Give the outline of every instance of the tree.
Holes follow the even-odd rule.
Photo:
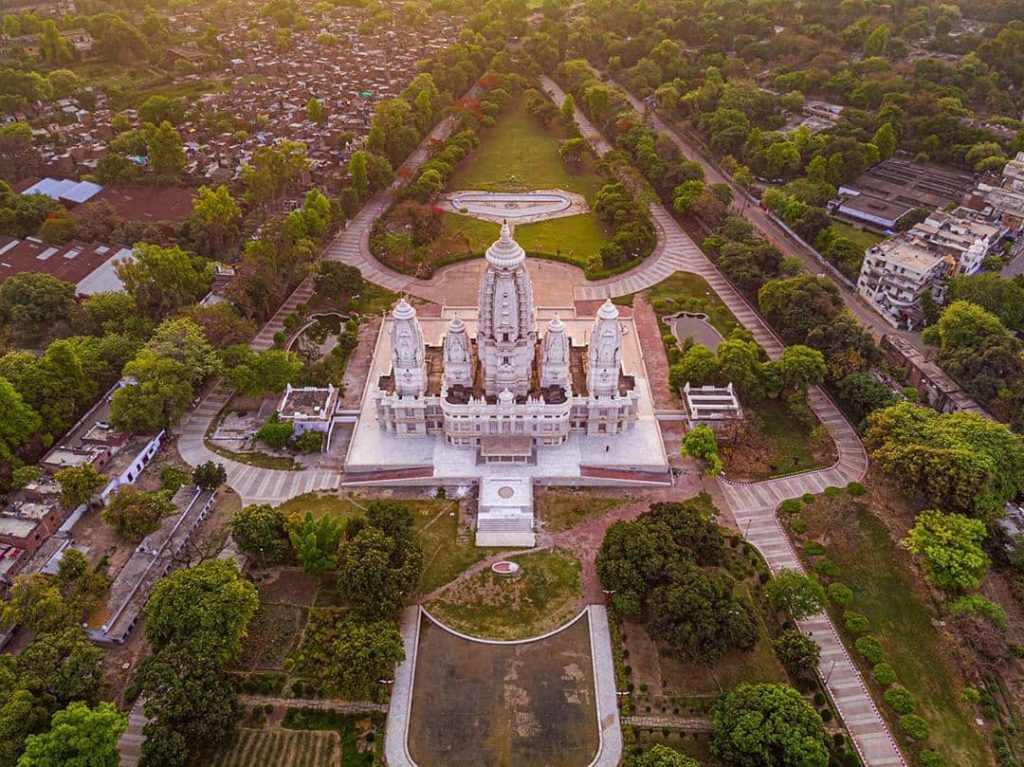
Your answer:
[[[307,118],[312,122],[322,125],[326,123],[327,115],[322,102],[315,98],[311,98],[307,101],[306,108]]]
[[[263,146],[255,150],[250,164],[243,165],[241,176],[247,199],[252,204],[263,205],[273,200],[296,182],[309,166],[306,145],[300,142],[282,141],[272,146]]]
[[[191,643],[200,652],[227,662],[237,657],[248,624],[258,605],[256,586],[242,577],[233,560],[207,560],[193,567],[175,571],[158,581],[145,608],[145,633],[150,646],[158,653],[166,647]]]
[[[381,619],[389,617],[401,606],[406,595],[416,589],[423,563],[422,552],[413,532],[413,518],[411,512],[400,503],[374,502],[369,505],[365,525],[350,525],[338,552],[338,587],[356,610],[369,619]]]
[[[292,438],[294,429],[292,422],[288,421],[281,421],[276,412],[272,417],[265,422],[255,434],[255,438],[272,448],[280,450],[285,448]]]
[[[250,341],[256,333],[256,324],[251,320],[242,316],[234,305],[225,301],[206,306],[194,305],[186,308],[177,316],[189,319],[201,329],[203,335],[213,347],[224,348]]]
[[[723,653],[733,649],[750,650],[756,642],[757,634],[750,605],[733,597],[733,580],[723,573],[703,570],[693,565],[677,564],[668,584],[652,589],[648,600],[649,626],[652,637],[668,642],[674,649],[699,662],[710,664],[718,660]]]
[[[794,570],[782,569],[768,583],[765,590],[767,601],[775,610],[786,613],[796,620],[802,620],[821,611],[826,599],[825,590],[817,579]]]
[[[9,599],[0,609],[0,627],[21,626],[36,633],[55,632],[74,624],[77,617],[64,598],[57,585],[52,580],[41,574],[36,573],[17,577],[10,591]]]
[[[887,25],[881,24],[874,29],[867,37],[864,44],[864,54],[869,57],[878,56],[884,56],[888,48],[890,37],[890,30]]]
[[[27,737],[25,751],[18,761],[17,767],[117,767],[119,762],[118,743],[121,733],[127,728],[127,718],[109,703],[101,703],[94,710],[83,703],[77,702],[54,714],[49,732]]]
[[[984,522],[958,514],[945,514],[935,509],[918,514],[914,526],[901,543],[906,549],[921,557],[928,579],[941,589],[952,592],[961,592],[978,588],[985,576],[989,566],[989,560],[981,545],[987,534]]]
[[[158,94],[148,97],[138,108],[138,117],[141,124],[161,125],[165,121],[177,126],[182,120],[184,115],[184,103],[179,99]]]
[[[188,409],[193,397],[193,389],[190,383],[191,373],[183,364],[173,359],[157,355],[148,350],[143,350],[125,369],[125,374],[135,379],[136,383],[123,386],[116,391],[111,401],[111,422],[120,431],[127,433],[153,433],[174,423]]]
[[[176,508],[164,491],[148,492],[142,491],[132,486],[123,486],[108,502],[101,514],[103,521],[114,529],[122,539],[138,541],[158,528],[163,517],[175,514]]]
[[[922,494],[930,505],[984,519],[993,519],[1004,514],[1005,504],[1024,490],[1024,439],[1010,431],[1006,426],[976,414],[963,412],[942,415],[930,408],[907,402],[877,411],[869,416],[864,441],[873,461],[909,492]]]
[[[320,576],[336,566],[338,547],[344,527],[335,517],[324,515],[317,519],[307,511],[301,522],[292,524],[289,534],[291,545],[298,559],[306,572],[312,575]]]
[[[880,159],[886,159],[890,158],[895,154],[897,146],[897,138],[891,122],[884,122],[878,129],[870,142],[877,147]]]
[[[233,683],[222,667],[222,658],[187,644],[169,647],[144,661],[139,672],[139,682],[144,703],[144,713],[149,720],[142,731],[145,737],[141,763],[144,767],[162,767],[187,764],[187,758],[232,742],[240,715],[240,707]]]
[[[186,373],[188,382],[194,386],[221,371],[221,359],[205,337],[201,328],[188,318],[179,317],[166,320],[159,325],[146,347],[145,353],[180,363]]]
[[[795,673],[813,672],[818,666],[820,658],[820,647],[812,638],[795,629],[789,629],[782,632],[773,644],[777,655],[785,667]]]
[[[572,94],[566,94],[564,99],[560,108],[560,113],[563,125],[567,129],[572,130],[576,128],[575,109],[575,100]]]
[[[146,130],[147,149],[149,165],[158,176],[170,179],[177,178],[184,169],[187,161],[182,140],[178,132],[170,122],[164,120],[158,127],[149,125]]]
[[[116,272],[139,309],[155,319],[159,320],[176,310],[197,302],[208,290],[212,280],[213,265],[202,258],[190,256],[178,247],[165,248],[147,243],[139,243],[134,246],[132,257],[116,264]]]
[[[66,510],[72,510],[83,504],[88,503],[100,489],[104,487],[108,480],[106,476],[98,472],[92,463],[62,469],[55,473],[54,478],[61,488],[61,501]]]
[[[4,418],[0,419],[0,463],[10,465],[14,456],[20,449],[42,425],[41,418],[32,408],[25,404],[21,396],[6,378],[0,376],[0,412],[4,412]]]
[[[839,400],[855,422],[861,422],[874,411],[888,407],[896,403],[899,399],[890,387],[874,378],[870,373],[864,372],[850,373],[840,381],[838,387],[838,394]]]
[[[670,384],[674,390],[679,391],[688,383],[692,386],[698,387],[714,383],[719,377],[720,372],[718,360],[713,352],[705,346],[698,344],[694,344],[685,352],[681,361],[670,368]]]
[[[586,149],[586,143],[583,138],[575,137],[566,140],[562,142],[559,148],[559,155],[564,164],[571,167],[579,167],[583,159]]]
[[[227,481],[227,474],[223,464],[209,461],[195,467],[192,473],[191,478],[193,484],[202,490],[207,491],[211,491],[215,490]]]
[[[682,754],[667,746],[657,744],[643,752],[628,757],[624,763],[625,767],[701,767],[696,761],[689,757]]]
[[[725,764],[736,767],[826,767],[829,762],[822,720],[815,710],[806,702],[800,693],[787,685],[775,684],[741,684],[720,698],[713,710],[712,719],[713,723],[712,754]]]
[[[226,355],[226,377],[231,386],[244,395],[253,395],[283,392],[287,385],[297,380],[303,369],[302,361],[295,353],[277,349],[269,349],[256,353],[247,346],[235,346]]]
[[[773,365],[779,376],[779,380],[784,390],[796,391],[805,393],[810,386],[821,384],[826,377],[827,369],[823,354],[819,351],[800,344],[786,347],[781,356]]]
[[[406,658],[401,635],[392,621],[364,622],[347,616],[338,627],[337,637],[332,646],[329,664],[324,673],[325,677],[346,697],[361,699],[370,698],[378,688],[379,680],[389,678],[393,675],[395,666]]]
[[[318,263],[314,275],[314,284],[317,296],[328,298],[340,302],[350,301],[352,297],[362,292],[365,287],[365,281],[357,268],[350,265],[332,261],[323,260]]]
[[[692,212],[698,200],[705,191],[705,186],[703,181],[699,179],[693,179],[684,182],[678,186],[673,191],[673,207],[678,213],[685,214]]]
[[[787,344],[803,344],[813,329],[829,323],[841,313],[844,307],[837,286],[827,278],[804,274],[793,277],[768,281],[758,292],[758,301],[761,311],[772,326],[777,329]]]
[[[697,425],[688,432],[683,440],[682,453],[684,457],[688,456],[705,462],[705,473],[709,476],[716,476],[722,472],[723,464],[718,454],[716,437],[714,431],[707,425]]]
[[[192,202],[192,212],[189,220],[193,228],[197,248],[200,253],[210,256],[222,255],[227,247],[238,239],[240,232],[240,224],[242,217],[242,211],[227,186],[221,185],[214,188],[201,186]]]
[[[7,323],[19,338],[34,341],[44,337],[56,325],[69,320],[75,305],[75,286],[44,273],[23,272],[7,278],[0,286],[0,321]]]
[[[359,199],[364,200],[368,195],[370,189],[368,174],[368,153],[363,150],[356,150],[349,159],[348,170],[352,185]]]
[[[996,273],[982,273],[970,276],[957,276],[950,281],[947,296],[948,302],[966,301],[981,307],[997,316],[1006,328],[1018,331],[1024,331],[1024,281],[1007,279]]]
[[[228,524],[229,528],[236,543],[243,552],[254,559],[260,567],[285,563],[291,559],[292,552],[284,516],[280,511],[268,505],[249,505],[235,512]]]

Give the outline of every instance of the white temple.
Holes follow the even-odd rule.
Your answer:
[[[487,267],[481,282],[475,336],[460,316],[450,318],[439,347],[428,346],[414,308],[403,299],[393,310],[390,323],[390,370],[378,380],[373,397],[379,430],[397,437],[442,436],[447,445],[477,451],[478,464],[535,464],[539,448],[561,446],[574,434],[604,437],[625,434],[637,424],[640,397],[634,376],[624,373],[622,358],[623,331],[617,307],[608,300],[601,306],[591,326],[587,345],[577,345],[556,313],[539,335],[531,279],[525,265],[525,253],[505,223],[500,238],[486,252]]]

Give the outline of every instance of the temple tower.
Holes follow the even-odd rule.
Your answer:
[[[557,315],[550,321],[542,343],[542,354],[540,376],[540,384],[543,389],[551,386],[561,386],[565,391],[567,395],[571,394],[570,355],[571,340],[568,336],[565,326]]]
[[[456,385],[460,385],[468,388],[472,386],[472,368],[470,344],[465,325],[462,320],[456,317],[450,321],[443,343],[443,365],[445,386],[450,387]]]
[[[392,349],[392,359],[395,393],[403,397],[420,397],[425,393],[427,381],[424,340],[415,309],[403,298],[398,302],[392,313],[393,320],[390,333]]]
[[[532,286],[525,264],[525,251],[513,238],[509,225],[506,221],[502,226],[500,238],[486,252],[487,267],[481,283],[479,303],[480,307],[477,341],[485,394],[493,398],[506,389],[516,397],[525,396],[529,391],[534,350],[537,339]]]
[[[617,307],[607,299],[598,312],[590,338],[589,349],[589,364],[587,377],[589,394],[596,397],[609,397],[617,394],[621,364],[621,333],[619,325],[619,313]]]

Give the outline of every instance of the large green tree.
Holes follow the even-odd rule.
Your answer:
[[[267,566],[284,563],[290,559],[292,554],[285,517],[277,508],[264,504],[246,506],[236,512],[229,522],[229,528],[235,541],[243,552],[254,559],[259,566]]]
[[[205,186],[200,187],[192,203],[192,212],[189,220],[193,230],[193,238],[200,253],[215,258],[224,257],[226,249],[239,238],[242,212],[230,191],[224,184],[213,188]]]
[[[61,323],[69,320],[75,308],[75,286],[44,273],[23,272],[9,277],[0,284],[0,322],[8,324],[18,337],[27,342],[34,342],[44,337]]]
[[[795,689],[783,684],[741,684],[718,700],[712,715],[713,727],[712,754],[728,767],[827,767],[829,760],[822,720],[818,714]]]
[[[179,309],[198,301],[208,290],[212,279],[213,265],[204,259],[192,256],[177,247],[166,248],[146,243],[137,243],[134,248],[132,257],[117,264],[116,270],[127,291],[134,299],[139,309],[158,320]]]
[[[118,739],[127,726],[127,717],[109,703],[102,703],[94,709],[82,703],[72,703],[66,708],[54,714],[49,732],[27,737],[25,751],[18,760],[17,767],[117,767],[119,762]]]
[[[113,528],[122,539],[138,541],[158,528],[161,519],[175,513],[176,509],[166,492],[160,491],[149,492],[140,490],[132,486],[124,486],[109,500],[101,514],[104,522]]]
[[[987,535],[984,522],[958,514],[945,514],[936,510],[922,511],[901,545],[920,557],[929,580],[942,589],[953,592],[969,591],[978,587],[984,578],[989,566],[989,559],[981,545]]]
[[[249,622],[258,607],[258,596],[255,586],[241,575],[236,564],[230,560],[208,560],[196,566],[175,571],[157,583],[145,608],[145,634],[150,645],[157,653],[168,646],[190,644],[199,652],[224,661],[229,661],[237,656]]]

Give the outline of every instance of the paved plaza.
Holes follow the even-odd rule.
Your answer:
[[[585,198],[579,194],[555,189],[523,192],[460,191],[440,195],[439,204],[448,212],[497,223],[509,222],[513,224],[532,223],[587,213],[590,209]]]

